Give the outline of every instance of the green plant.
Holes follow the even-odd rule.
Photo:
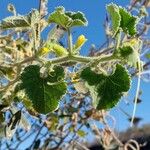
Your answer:
[[[137,51],[132,47],[130,49],[125,46],[120,48],[120,45],[115,45],[113,46],[115,50],[114,53],[105,56],[87,57],[80,56],[78,51],[79,51],[84,42],[84,38],[80,38],[75,44],[72,43],[72,39],[71,28],[78,26],[83,26],[87,25],[87,21],[84,15],[80,12],[68,12],[62,7],[58,7],[53,13],[49,15],[48,20],[41,20],[47,23],[47,25],[43,27],[46,28],[50,23],[54,23],[61,26],[68,34],[68,48],[59,45],[56,38],[44,42],[43,44],[36,40],[40,35],[41,30],[39,26],[40,15],[38,10],[33,10],[25,16],[14,16],[3,19],[1,23],[1,30],[15,29],[16,30],[20,28],[20,31],[26,30],[30,30],[33,37],[33,45],[31,45],[32,56],[20,62],[11,63],[8,65],[10,69],[13,67],[19,68],[21,72],[18,72],[18,78],[16,86],[18,90],[15,94],[21,90],[25,89],[25,93],[33,103],[33,107],[35,106],[37,112],[48,113],[55,110],[58,106],[58,102],[67,90],[66,86],[67,82],[65,78],[64,79],[65,74],[64,69],[65,67],[57,69],[57,73],[54,68],[58,66],[63,63],[70,62],[75,62],[83,64],[88,64],[85,68],[78,73],[79,80],[85,79],[84,81],[90,89],[94,85],[100,90],[95,90],[95,96],[99,96],[99,99],[94,99],[95,103],[102,103],[96,108],[103,109],[109,109],[116,105],[123,94],[123,92],[127,92],[130,87],[130,78],[127,70],[123,67],[124,61],[128,61],[128,56],[135,55],[135,60],[132,60],[135,65],[138,61],[136,57],[139,57]],[[136,33],[136,22],[129,26],[127,24],[133,19],[138,20],[130,14],[124,9],[113,4],[107,5],[107,7],[111,15],[112,14],[111,10],[118,9],[115,13],[119,16],[120,20],[116,18],[112,18],[112,31],[118,34],[113,37],[118,40],[118,36],[122,31],[131,36],[134,36]],[[116,67],[114,67],[111,74],[109,69],[102,73],[100,66],[97,74],[89,70],[90,68],[94,70],[96,66],[103,63],[109,61],[107,62],[112,62],[112,61],[117,63]],[[49,105],[45,104],[49,109],[41,111],[39,107],[42,101],[51,101]],[[44,60],[43,56],[53,52],[56,54],[56,58]],[[35,61],[39,64],[37,65],[30,65],[24,68],[24,64],[29,63]],[[56,87],[52,93],[50,88],[48,87],[51,86],[54,88],[54,84]],[[22,47],[23,47],[22,43],[26,42],[26,46],[30,45],[25,41],[20,41]],[[48,98],[44,100],[48,95],[54,97],[54,99]],[[110,89],[114,89],[114,93],[108,93]],[[2,87],[1,92],[5,91],[6,87]],[[118,25],[114,25],[115,21],[119,21]],[[39,71],[44,67],[44,73]],[[61,90],[61,85],[64,81],[64,86]],[[99,88],[104,85],[105,90]],[[104,103],[109,106],[103,106]],[[38,83],[40,88],[38,91]],[[56,89],[60,87],[60,91]],[[36,34],[36,30],[39,29],[39,30]],[[133,52],[136,51],[136,56]],[[24,47],[25,51],[28,50]],[[59,98],[55,98],[56,95]],[[40,75],[40,73],[45,75]],[[44,83],[46,85],[41,85]],[[120,79],[117,77],[120,76]],[[101,96],[104,95],[104,98]],[[93,84],[90,80],[92,80]],[[125,89],[121,89],[121,87]]]
[[[67,118],[72,121],[72,125],[70,128],[70,132],[76,130],[75,125],[77,122],[77,118],[76,113],[80,112],[81,107],[79,105],[78,108],[68,105],[67,108],[70,112],[66,113],[65,110],[61,115],[60,112],[59,103],[63,102],[67,94],[70,93],[70,88],[74,88],[76,92],[76,96],[79,96],[81,106],[83,97],[91,97],[92,100],[90,105],[92,109],[87,108],[84,112],[86,116],[85,118],[81,116],[81,121],[86,120],[86,117],[96,118],[102,119],[104,126],[106,123],[104,118],[99,116],[100,114],[103,116],[105,112],[116,106],[122,97],[129,91],[131,83],[131,73],[127,70],[135,68],[139,73],[139,80],[137,89],[136,100],[137,102],[140,83],[140,74],[142,70],[142,63],[140,60],[140,52],[143,42],[139,37],[138,39],[137,25],[141,18],[133,15],[124,8],[112,3],[106,6],[111,19],[111,27],[108,35],[113,39],[110,46],[102,51],[106,52],[109,49],[113,50],[107,54],[98,55],[93,57],[80,55],[80,51],[87,40],[84,35],[80,35],[75,44],[72,40],[72,28],[83,26],[87,26],[88,22],[83,13],[67,11],[62,7],[57,7],[53,13],[49,14],[48,19],[44,15],[41,10],[34,9],[26,15],[16,15],[15,9],[13,5],[10,5],[13,15],[2,20],[0,24],[0,29],[3,33],[0,37],[0,57],[2,58],[0,64],[0,77],[3,81],[0,87],[0,94],[1,98],[0,103],[1,108],[10,107],[13,103],[22,102],[25,106],[27,110],[36,116],[41,113],[46,115],[51,120],[45,121],[50,131],[54,131],[59,124],[58,119]],[[48,34],[47,40],[41,39],[41,32],[51,24],[56,24]],[[64,33],[67,33],[67,47],[62,46],[59,42]],[[81,137],[86,135],[80,128],[77,132]],[[7,84],[4,83],[4,79],[7,80]],[[3,117],[0,111],[1,121]],[[6,35],[4,31],[9,31]],[[8,58],[3,56],[10,56]],[[77,70],[75,68],[79,66]]]

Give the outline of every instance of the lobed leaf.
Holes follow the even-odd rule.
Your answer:
[[[120,27],[121,17],[119,12],[119,8],[116,4],[110,3],[112,4],[107,5],[107,10],[109,13],[112,21],[112,25],[113,35],[117,35],[116,34],[118,31]]]
[[[124,8],[120,7],[115,4],[111,3],[112,4],[107,5],[107,10],[109,13],[112,21],[112,25],[113,35],[117,35],[116,34],[118,31],[120,27],[122,29],[124,33],[131,35],[129,36],[134,36],[137,32],[136,27],[138,19],[138,18],[134,16]]]
[[[4,30],[16,28],[28,28],[29,26],[29,25],[25,17],[23,16],[10,16],[12,17],[8,17],[2,20],[2,22],[0,24],[0,28]]]
[[[39,22],[39,14],[38,10],[34,9],[30,12],[30,13],[24,16],[20,15],[16,16],[13,16],[7,17],[1,21],[0,26],[0,28],[4,30],[17,28],[22,29],[26,29],[34,25],[34,24]]]
[[[45,78],[42,78],[40,75],[40,67],[37,65],[31,65],[27,67],[26,67],[21,75],[21,80],[22,82],[20,86],[21,89],[24,89],[27,95],[32,102],[33,104],[33,106],[38,112],[43,113],[45,114],[55,110],[58,106],[59,102],[62,97],[66,92],[66,84],[64,81],[64,71],[62,67],[56,66],[54,68],[54,72],[53,72]]]
[[[93,102],[94,106],[98,109],[109,109],[115,106],[116,105],[123,94],[123,93],[128,91],[130,87],[130,81],[131,83],[130,77],[127,70],[121,65],[117,63],[115,71],[110,75],[98,74],[93,71],[92,71],[90,67],[85,68],[82,72],[81,74],[81,78],[86,82],[87,89],[88,87],[90,92],[92,99],[93,97]]]
[[[137,17],[134,16],[129,13],[126,9],[119,7],[120,17],[121,15],[121,21],[120,26],[125,33],[131,35],[129,36],[134,36],[137,32],[136,28],[137,22]]]
[[[132,66],[136,66],[137,63],[139,59],[139,55],[137,51],[131,46],[129,45],[124,46],[126,45],[123,46],[118,49],[118,53],[121,55],[119,55],[122,59],[123,57],[123,60],[127,63]]]
[[[83,13],[78,11],[79,12],[70,12],[72,11],[64,13],[70,18],[72,19],[72,21],[70,25],[69,26],[69,27],[78,26],[86,26],[87,25],[87,21]]]
[[[133,54],[133,48],[130,46],[124,46],[122,47],[121,47],[117,50],[120,52],[120,56],[124,58],[126,58],[130,55]]]
[[[77,26],[85,26],[87,25],[87,21],[83,13],[79,12],[65,12],[65,11],[64,7],[57,7],[55,11],[49,16],[48,22],[51,23],[55,23],[65,28],[66,29]]]

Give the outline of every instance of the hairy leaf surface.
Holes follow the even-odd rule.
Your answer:
[[[118,31],[120,26],[121,18],[119,11],[119,7],[116,5],[112,3],[112,4],[107,5],[107,9],[111,17],[112,23],[113,36],[114,34],[115,36]]]
[[[98,74],[93,71],[92,71],[90,67],[88,67],[82,71],[81,76],[81,78],[85,81],[93,99],[93,103],[97,109],[109,109],[115,106],[118,102],[121,97],[122,95],[123,97],[123,92],[127,92],[129,90],[130,86],[130,77],[127,70],[121,65],[117,63],[115,71],[110,75]]]
[[[53,72],[45,78],[42,78],[40,75],[40,67],[36,65],[31,65],[27,67],[26,67],[24,71],[21,75],[22,84],[20,85],[21,89],[25,89],[25,91],[30,100],[33,102],[33,106],[38,112],[43,113],[45,114],[55,110],[58,107],[59,101],[66,92],[66,84],[64,81],[64,71],[62,67],[55,66],[54,68],[54,72]]]
[[[26,29],[32,26],[36,23],[38,23],[40,18],[39,19],[39,14],[38,10],[34,9],[30,12],[30,13],[24,16],[20,15],[16,16],[11,16],[6,18],[2,20],[0,24],[0,28],[4,30],[17,28],[20,29]]]
[[[79,12],[65,12],[65,11],[64,7],[57,7],[55,11],[50,15],[48,20],[50,24],[51,23],[55,23],[65,28],[65,29],[76,26],[85,26],[87,25],[87,21],[83,13]]]
[[[120,7],[119,10],[121,18],[121,22],[120,25],[122,29],[125,33],[131,35],[129,36],[134,36],[137,32],[136,28],[137,22],[137,17],[136,17],[132,15],[125,9]]]
[[[117,55],[118,57],[124,61],[122,62],[124,62],[136,68],[137,66],[138,61],[140,61],[140,56],[139,52],[142,47],[142,41],[140,39],[136,38],[133,38],[123,43],[122,46],[119,47],[119,48],[114,51],[114,55],[118,54]]]
[[[128,45],[125,45],[121,47],[117,50],[118,52],[120,57],[124,59],[123,60],[127,63],[132,66],[136,66],[137,63],[139,59],[139,55],[137,51],[138,50],[135,50],[132,46]]]
[[[111,3],[112,4],[107,5],[107,9],[110,15],[112,21],[112,25],[113,35],[117,35],[116,34],[118,31],[120,27],[123,31],[125,33],[131,36],[134,36],[137,32],[136,26],[137,24],[138,18],[134,16],[124,8],[120,7],[115,4]]]

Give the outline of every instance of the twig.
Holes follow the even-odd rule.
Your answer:
[[[137,63],[138,67],[138,72],[139,70],[138,76],[137,87],[136,92],[134,105],[132,117],[131,122],[131,128],[133,125],[135,116],[137,104],[137,102],[139,94],[140,88],[141,74],[141,70],[140,57],[138,60],[138,65]]]
[[[131,148],[133,150],[140,150],[139,144],[137,143],[138,142],[132,139],[130,139],[126,144],[125,142],[124,149],[127,150],[129,149],[127,148]],[[131,144],[133,143],[136,147],[135,147]]]
[[[87,147],[77,141],[75,141],[73,142],[83,150],[89,150]]]
[[[103,123],[110,132],[113,137],[119,145],[121,147],[123,147],[123,143],[118,139],[113,131],[112,131],[104,117],[103,115]]]
[[[32,146],[34,146],[35,142],[40,134],[40,133],[44,126],[44,122],[43,124],[38,131],[38,132],[35,137],[33,141],[32,140],[32,144],[28,147],[28,149],[32,149]]]

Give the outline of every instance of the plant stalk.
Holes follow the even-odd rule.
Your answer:
[[[73,46],[72,43],[72,35],[70,29],[66,30],[68,31],[68,48],[69,54],[71,57],[72,53]]]

